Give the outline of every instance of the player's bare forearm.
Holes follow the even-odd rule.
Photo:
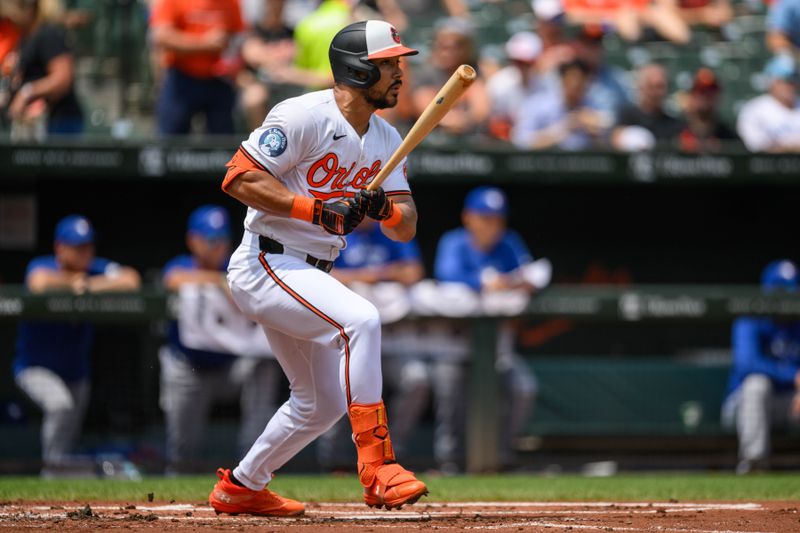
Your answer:
[[[352,283],[359,282],[371,284],[383,281],[391,281],[401,283],[405,285],[411,285],[422,279],[424,272],[421,264],[416,261],[398,261],[379,266],[371,266],[360,268],[346,268],[334,269],[330,274],[345,285]]]
[[[122,267],[112,275],[98,275],[89,277],[87,281],[87,288],[88,292],[124,292],[135,291],[139,289],[141,285],[141,278],[137,271],[129,267]]]
[[[54,102],[60,99],[69,91],[74,77],[74,60],[70,54],[65,53],[57,56],[49,61],[47,65],[47,75],[33,82],[29,82],[30,92],[27,98],[29,102],[39,98],[44,98],[49,102]]]
[[[291,211],[295,195],[291,192],[277,179],[267,172],[256,170],[248,170],[234,179],[224,188],[225,192],[249,207],[262,211],[282,215],[288,217]]]
[[[204,52],[218,52],[223,50],[227,44],[228,37],[226,31],[219,29],[211,30],[204,34],[197,35],[181,31],[173,27],[164,25],[161,25],[154,28],[153,33],[153,40],[155,45],[171,51],[181,53]]]
[[[525,280],[516,272],[512,272],[507,274],[499,274],[495,277],[493,279],[483,282],[482,289],[488,291],[517,290],[524,290],[531,293],[535,291],[535,287]]]
[[[193,270],[175,269],[165,276],[164,283],[165,288],[171,291],[178,290],[181,285],[189,283],[202,284],[214,284],[222,286],[227,286],[225,279],[225,274],[219,271],[207,270]]]
[[[26,282],[28,289],[31,293],[41,293],[49,291],[56,291],[71,290],[75,279],[86,274],[79,272],[53,271],[46,269],[36,269],[29,274]]]
[[[414,238],[416,232],[417,218],[417,211],[414,201],[410,195],[402,195],[393,200],[394,204],[394,208],[399,210],[402,215],[401,221],[396,225],[387,228],[386,224],[381,224],[382,232],[388,237],[393,240],[403,242],[407,242]]]
[[[331,271],[331,275],[343,284],[347,285],[358,282],[370,284],[375,283],[381,280],[381,277],[378,268],[372,267],[365,267],[363,268],[335,268]]]
[[[424,275],[424,270],[420,262],[414,261],[407,261],[405,262],[398,262],[390,265],[385,275],[385,279],[398,282],[407,285],[411,285],[421,280]]]

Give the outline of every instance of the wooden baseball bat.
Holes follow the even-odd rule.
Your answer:
[[[477,75],[475,69],[468,65],[460,65],[428,105],[412,127],[400,145],[379,172],[377,176],[367,186],[367,190],[374,190],[379,187],[386,178],[394,169],[425,137],[439,122],[475,80]]]

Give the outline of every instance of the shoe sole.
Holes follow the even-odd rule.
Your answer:
[[[400,509],[405,505],[414,505],[421,497],[426,496],[429,492],[426,488],[424,490],[400,501],[388,502],[381,502],[373,503],[365,501],[366,505],[371,508],[375,508],[379,509],[384,508],[387,510]]]
[[[232,516],[236,516],[242,514],[258,516],[279,517],[295,517],[304,515],[304,510],[295,511],[293,512],[260,512],[248,510],[243,510],[240,508],[228,507],[223,504],[219,504],[217,505],[211,504],[214,510],[216,515],[225,514]]]
[[[300,511],[293,514],[282,514],[262,513],[246,511],[242,512],[235,512],[221,511],[214,509],[216,516],[222,515],[235,516],[243,515],[258,516],[266,517],[283,518],[289,518],[303,516],[305,511]]]

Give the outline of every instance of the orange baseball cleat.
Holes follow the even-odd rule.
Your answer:
[[[265,488],[259,492],[233,483],[230,478],[231,470],[219,468],[216,473],[219,479],[209,496],[209,502],[217,513],[240,514],[247,514],[263,516],[281,516],[286,517],[304,515],[304,505],[300,502],[282,497]]]
[[[370,507],[384,507],[388,510],[399,509],[404,505],[412,505],[421,497],[429,493],[425,484],[414,477],[413,473],[405,469],[397,463],[380,465],[376,471],[374,480],[371,486],[364,489],[364,501]]]

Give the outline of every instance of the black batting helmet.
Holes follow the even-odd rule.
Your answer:
[[[375,59],[411,55],[415,55],[419,51],[406,47],[401,44],[399,33],[393,26],[386,22],[377,20],[370,20],[353,23],[340,30],[334,37],[329,48],[329,57],[335,82],[362,89],[369,87],[378,81],[380,77],[380,72],[377,66],[370,61]]]

